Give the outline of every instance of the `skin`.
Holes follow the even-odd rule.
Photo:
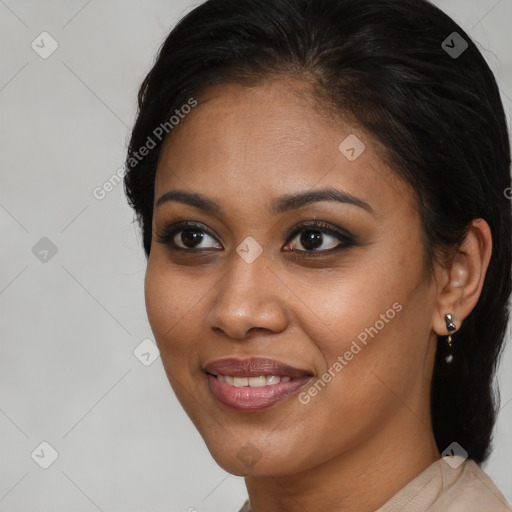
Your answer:
[[[444,314],[451,313],[458,328],[478,300],[491,252],[491,236],[486,222],[475,219],[462,246],[454,251],[450,265],[435,264],[433,276],[427,274],[421,224],[412,192],[382,160],[379,144],[363,130],[323,111],[315,102],[311,85],[279,77],[251,88],[233,84],[208,88],[199,98],[199,105],[182,121],[165,143],[156,175],[152,246],[145,281],[146,310],[170,384],[218,464],[231,474],[244,475],[253,512],[312,510],[374,511],[416,475],[440,457],[433,436],[429,408],[429,392],[438,334],[447,335]],[[241,412],[227,408],[212,395],[202,369],[207,362],[225,357],[266,356],[309,371],[316,382],[343,355],[360,333],[377,322],[397,302],[402,308],[307,405],[300,402],[296,395],[260,412]],[[279,196],[331,187],[348,193],[367,203],[372,210],[331,201],[316,202],[278,215],[271,213],[270,206]],[[329,254],[328,249],[341,244],[337,238],[325,233],[320,247],[306,258],[297,257],[307,252],[299,233],[287,241],[286,230],[317,219],[346,230],[355,236],[355,244]],[[165,227],[181,221],[197,222],[204,231],[200,249],[180,251],[156,240]],[[156,205],[162,194],[177,190],[199,193],[219,204],[222,214],[213,214],[175,200]],[[366,143],[366,150],[352,163],[337,148],[350,133]],[[250,265],[235,250],[249,235],[260,244],[264,252]],[[243,461],[236,453],[250,442],[259,458],[253,465]],[[180,231],[173,239],[184,246]]]

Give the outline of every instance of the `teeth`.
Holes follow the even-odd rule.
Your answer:
[[[249,384],[249,379],[246,377],[234,377],[234,386],[237,387],[241,387],[248,386]]]
[[[272,385],[277,384],[280,382],[288,382],[292,379],[288,376],[283,376],[283,377],[271,375],[266,376],[246,377],[240,377],[218,374],[217,377],[219,381],[224,382],[230,385],[237,387],[262,387],[268,385]]]
[[[281,380],[279,376],[267,376],[266,381],[267,385],[271,385],[279,383],[280,381]]]

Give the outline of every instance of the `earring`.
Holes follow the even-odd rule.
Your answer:
[[[451,363],[453,359],[453,355],[451,351],[452,347],[452,338],[451,333],[457,330],[456,326],[453,322],[453,316],[450,314],[446,314],[445,317],[446,328],[448,332],[448,336],[447,340],[449,349],[449,352],[445,359],[447,363]]]

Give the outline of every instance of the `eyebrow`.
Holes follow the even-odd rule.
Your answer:
[[[331,188],[319,190],[285,195],[278,198],[271,206],[271,213],[276,214],[281,214],[316,202],[327,201],[342,203],[359,207],[371,213],[375,213],[372,207],[366,202],[346,192]],[[157,201],[156,205],[157,207],[167,202],[174,201],[183,203],[203,210],[211,214],[223,215],[223,211],[220,205],[214,201],[198,193],[194,193],[178,190],[174,190],[163,194]]]

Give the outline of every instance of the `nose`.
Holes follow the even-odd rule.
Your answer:
[[[264,251],[254,262],[248,263],[237,254],[233,254],[233,261],[228,271],[215,287],[216,297],[208,314],[207,320],[212,330],[229,338],[240,340],[248,338],[251,332],[261,332],[262,330],[268,334],[279,333],[285,330],[289,322],[290,317],[284,300],[288,291],[285,284],[280,280],[272,269]]]

